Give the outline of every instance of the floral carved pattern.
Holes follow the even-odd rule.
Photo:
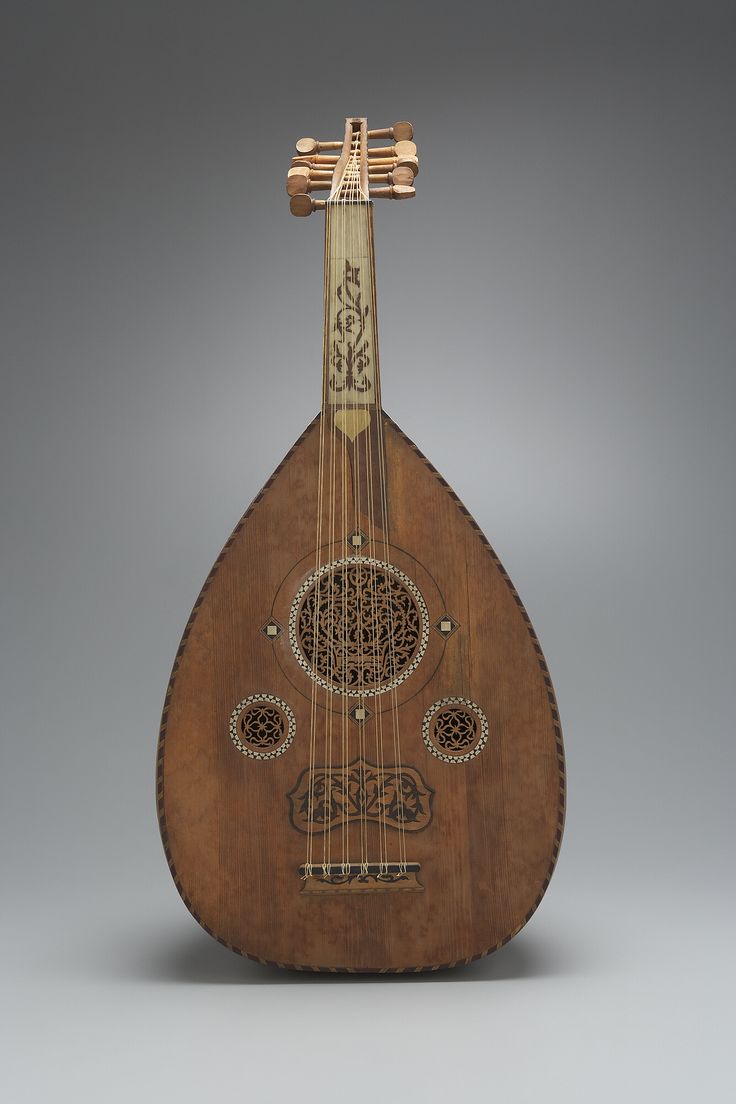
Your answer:
[[[383,690],[408,670],[416,656],[423,638],[423,617],[414,594],[392,570],[366,558],[359,558],[338,562],[315,580],[305,593],[297,612],[296,621],[297,644],[312,673],[343,693],[362,694]]]
[[[363,306],[360,284],[360,269],[346,260],[342,282],[338,285],[336,293],[339,304],[332,329],[330,356],[329,388],[335,395],[340,394],[344,399],[351,392],[364,396],[374,387],[368,369],[371,363],[366,327],[369,310],[369,306]]]
[[[417,831],[426,827],[432,820],[431,804],[433,792],[416,769],[408,766],[380,768],[360,758],[346,767],[335,767],[331,770],[322,765],[303,771],[289,796],[292,822],[297,829],[306,833],[310,828],[331,829],[344,823],[359,820],[380,823],[407,831]]]
[[[285,721],[281,712],[272,706],[261,704],[253,704],[242,712],[238,726],[243,740],[254,750],[269,750],[281,741],[285,733]]]
[[[475,743],[478,725],[475,715],[470,711],[462,707],[448,707],[437,713],[434,718],[432,736],[434,743],[447,752],[461,753]]]

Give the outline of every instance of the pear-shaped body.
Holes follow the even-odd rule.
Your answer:
[[[308,427],[246,513],[215,564],[190,617],[174,666],[164,709],[158,756],[159,817],[166,853],[177,888],[194,917],[220,942],[258,961],[309,970],[392,971],[431,969],[466,962],[499,948],[529,920],[547,887],[560,846],[564,805],[564,768],[561,732],[549,674],[531,623],[511,582],[482,533],[442,478],[391,420],[382,414],[386,532],[380,541],[354,500],[357,482],[344,482],[331,518],[318,490],[324,483],[324,427],[318,418]]]

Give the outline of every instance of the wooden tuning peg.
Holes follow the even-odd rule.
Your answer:
[[[300,138],[296,143],[296,149],[297,153],[304,156],[319,153],[324,150],[342,150],[343,143],[338,141],[328,142],[320,142],[312,138]]]
[[[404,159],[417,156],[417,146],[412,142],[407,140],[397,142],[391,146],[370,148],[367,152],[369,160],[390,158],[397,159]]]
[[[334,169],[338,160],[337,156],[323,156],[314,154],[312,155],[305,155],[292,157],[292,167],[297,167],[301,165],[309,167],[315,166]]]
[[[413,176],[417,175],[419,171],[419,158],[415,155],[411,155],[407,156],[398,156],[395,163],[399,166],[405,167],[411,170]]]
[[[417,147],[415,143],[409,140],[402,140],[395,143],[394,149],[396,158],[415,157],[417,154]]]
[[[290,210],[292,214],[298,217],[305,217],[310,215],[313,211],[326,209],[326,200],[314,200],[309,194],[301,193],[292,196],[290,200]]]
[[[392,127],[367,131],[367,138],[374,139],[389,138],[395,141],[410,141],[413,137],[413,127],[411,123],[406,121],[400,121],[395,123]]]
[[[398,200],[400,199],[413,198],[416,193],[416,189],[412,186],[393,184],[386,187],[382,187],[376,188],[370,191],[370,198],[389,198]]]
[[[369,160],[388,158],[393,158],[396,156],[395,149],[395,145],[390,145],[392,146],[368,148],[367,153]]]
[[[403,164],[399,164],[390,172],[390,182],[395,185],[404,186],[413,186],[415,174],[411,166]]]
[[[293,196],[299,193],[306,192],[309,184],[309,167],[300,165],[288,170],[286,186],[287,194]]]
[[[333,170],[329,169],[311,168],[306,165],[299,165],[288,170],[286,188],[288,194],[292,196],[317,190],[330,190],[332,184]]]

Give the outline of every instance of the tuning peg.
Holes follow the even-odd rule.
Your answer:
[[[399,159],[411,157],[416,157],[417,153],[417,147],[414,142],[407,140],[403,140],[395,143],[394,150],[395,150],[395,154]]]
[[[330,167],[334,169],[339,159],[337,155],[325,155],[314,154],[298,156],[292,158],[292,164],[306,163],[305,164],[327,167]]]
[[[408,170],[411,173],[412,179],[418,175],[419,169],[419,158],[415,157],[405,157],[397,158],[393,166]]]
[[[306,191],[309,183],[309,169],[305,166],[298,166],[288,169],[286,187],[287,193],[291,196]]]
[[[413,141],[396,141],[393,146],[375,146],[366,153],[370,160],[386,157],[402,158],[411,157],[416,157],[416,147]]]
[[[313,167],[306,162],[294,166],[288,170],[286,187],[287,193],[291,196],[301,193],[305,193],[313,190],[330,189],[334,172],[333,167]]]
[[[395,141],[410,141],[413,137],[413,128],[411,123],[406,121],[400,121],[395,123],[392,127],[367,131],[367,138],[372,139],[389,138]]]
[[[298,217],[305,217],[310,215],[313,211],[326,209],[326,200],[314,200],[309,194],[300,193],[291,197],[290,202],[290,210],[292,214]]]
[[[391,183],[398,186],[413,186],[415,174],[411,165],[399,164],[389,174]]]
[[[319,153],[324,150],[342,150],[343,143],[339,141],[327,142],[320,142],[312,138],[300,138],[296,143],[296,149],[298,154],[303,155],[310,155],[314,153]]]
[[[312,155],[310,156],[296,156],[292,158],[292,167],[296,167],[301,166],[327,168],[333,171],[338,161],[338,157],[326,156]]]
[[[395,158],[396,154],[395,145],[389,146],[368,148],[367,153],[369,160],[387,158]]]
[[[416,189],[412,186],[402,185],[390,185],[390,186],[376,188],[370,191],[370,198],[389,198],[398,200],[400,199],[413,198],[416,193]]]

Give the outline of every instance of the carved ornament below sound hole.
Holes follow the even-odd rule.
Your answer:
[[[417,668],[427,647],[430,626],[426,603],[415,584],[399,568],[369,557],[355,556],[335,561],[322,567],[308,578],[297,593],[291,607],[289,634],[293,652],[300,665],[314,681],[334,693],[360,697],[382,694],[398,686]]]
[[[409,832],[422,830],[431,823],[433,791],[416,768],[407,765],[379,767],[363,759],[357,759],[346,766],[316,766],[302,771],[294,787],[288,794],[292,824],[300,831],[329,830],[351,822],[374,823]]]
[[[427,712],[423,720],[422,733],[425,744],[433,755],[445,762],[452,763],[465,762],[479,754],[488,741],[488,723],[484,713],[476,704],[468,699],[456,697],[449,697],[436,702]]]
[[[282,754],[290,745],[293,739],[296,727],[294,714],[285,702],[271,695],[263,694],[249,697],[240,702],[232,712],[229,726],[230,736],[236,748],[250,758],[261,760],[273,759]]]

